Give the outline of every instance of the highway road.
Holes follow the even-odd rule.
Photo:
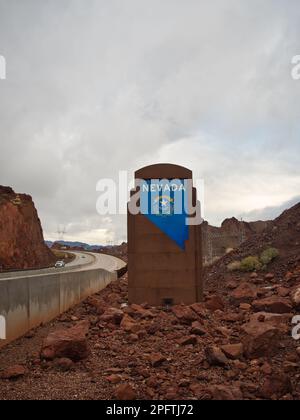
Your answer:
[[[53,267],[44,269],[36,270],[27,270],[5,273],[0,273],[0,281],[3,280],[40,276],[44,274],[54,274],[78,271],[85,271],[98,269],[102,269],[106,270],[110,272],[114,272],[118,271],[122,269],[126,266],[126,263],[120,259],[109,255],[86,252],[82,252],[72,251],[71,253],[75,255],[75,259],[71,262],[67,264],[64,268],[57,268]]]

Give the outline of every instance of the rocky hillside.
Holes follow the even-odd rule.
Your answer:
[[[52,265],[56,260],[53,254],[45,244],[41,225],[38,214],[31,197],[23,194],[17,194],[9,187],[0,186],[0,271],[6,270],[38,268],[46,267]]]
[[[220,227],[211,226],[206,222],[204,222],[202,227],[203,247],[203,255],[205,263],[210,263],[219,258],[225,255],[228,250],[237,248],[245,241],[251,238],[255,235],[261,233],[271,225],[272,221],[266,221],[248,222],[240,221],[233,217],[225,220]]]
[[[281,215],[273,221],[268,223],[267,228],[261,232],[253,235],[238,248],[222,258],[215,264],[206,270],[206,284],[219,289],[226,278],[235,274],[229,273],[227,268],[230,263],[237,261],[249,256],[258,256],[266,249],[271,247],[276,248],[279,252],[279,256],[269,265],[268,270],[274,271],[279,281],[289,270],[294,270],[300,262],[300,203],[287,210]],[[239,272],[235,276],[239,277]]]

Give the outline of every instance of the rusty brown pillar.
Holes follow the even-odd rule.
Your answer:
[[[190,304],[201,301],[203,297],[203,290],[202,271],[203,267],[202,258],[202,248],[201,225],[189,226],[189,238],[185,243],[185,250],[182,249],[143,214],[132,215],[128,210],[128,249],[129,303],[147,303],[154,306],[161,306],[167,304],[177,304],[181,303]],[[151,180],[155,179],[180,180],[192,180],[192,171],[180,166],[167,164],[151,165],[135,172],[135,179]],[[197,193],[194,187],[193,192],[193,206],[197,200]],[[132,196],[138,191],[134,189]]]

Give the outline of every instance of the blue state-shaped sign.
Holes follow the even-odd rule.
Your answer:
[[[186,210],[188,205],[188,190],[185,184],[184,180],[177,180],[173,181],[165,180],[144,180],[141,185],[140,193],[141,209],[141,213],[144,215],[183,250],[185,249],[185,243],[189,238],[189,227],[186,222],[188,215]]]

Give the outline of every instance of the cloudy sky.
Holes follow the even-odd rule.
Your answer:
[[[205,179],[205,218],[217,225],[226,217],[241,216],[251,219],[268,217],[287,203],[294,203],[300,195],[299,155],[300,151],[300,81],[291,79],[292,57],[300,53],[300,0],[25,0],[0,0],[0,54],[7,59],[7,79],[0,82],[0,184],[10,185],[17,191],[31,194],[37,206],[47,239],[57,239],[57,226],[67,226],[66,239],[97,243],[118,242],[126,239],[126,219],[122,217],[103,218],[96,213],[96,182],[102,178],[117,178],[119,169],[131,172],[144,165],[161,162],[177,163],[192,168],[195,178]]]

